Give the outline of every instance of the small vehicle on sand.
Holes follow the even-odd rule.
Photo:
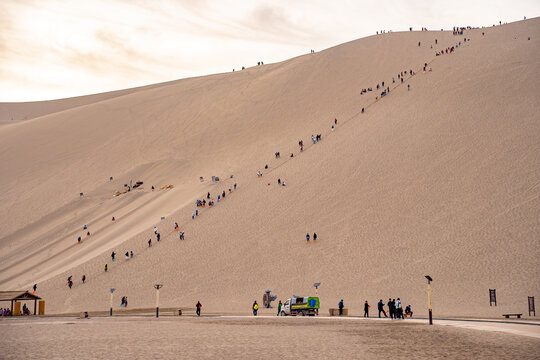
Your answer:
[[[281,312],[281,316],[285,316],[289,315],[294,316],[317,316],[320,307],[319,298],[317,297],[306,297],[294,296],[291,298],[287,299],[283,305]]]

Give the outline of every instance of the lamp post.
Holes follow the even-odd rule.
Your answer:
[[[430,282],[431,284],[432,278],[428,275],[426,275],[425,278],[427,279],[428,283],[427,287],[428,299],[428,303],[429,321],[429,325],[433,325],[432,317],[432,313],[431,294],[431,287]]]
[[[159,290],[164,286],[161,284],[155,284],[154,286],[157,291],[156,294],[156,317],[159,317]]]
[[[318,297],[318,287],[319,287],[321,283],[314,283],[313,287],[314,286],[316,290],[316,294]]]
[[[110,288],[110,295],[111,293],[110,300],[110,315],[112,318],[113,306],[113,294],[115,290],[115,288]]]

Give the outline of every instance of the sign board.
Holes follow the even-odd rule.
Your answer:
[[[534,297],[528,297],[529,312],[529,316],[531,316],[531,313],[534,313],[534,316],[536,316],[535,312],[535,308]]]
[[[496,297],[496,289],[489,289],[490,299],[490,305],[491,307],[493,303],[496,307],[497,306]]]

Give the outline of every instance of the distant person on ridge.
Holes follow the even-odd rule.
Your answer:
[[[198,317],[199,315],[200,317],[201,313],[202,304],[198,301],[196,305],[196,313]]]
[[[313,241],[316,242],[317,240],[317,235],[315,232],[313,235]]]
[[[35,295],[37,288],[37,284],[34,284],[33,287],[33,292]]]
[[[344,305],[343,299],[342,298],[338,305],[339,311],[339,316],[342,316],[343,315],[343,311]]]
[[[369,309],[370,307],[367,300],[366,299],[364,306],[364,317],[369,317]]]
[[[106,273],[108,270],[108,264],[105,264],[104,269]]]
[[[116,255],[114,251],[111,253],[111,259],[114,263],[115,259],[115,255]]]
[[[306,235],[306,240],[308,244],[310,241],[310,236],[308,232]]]
[[[86,279],[86,275],[83,275],[82,278],[82,283],[84,284]]]
[[[282,304],[281,299],[278,304],[278,307],[277,316],[280,316],[281,314],[281,312]]]

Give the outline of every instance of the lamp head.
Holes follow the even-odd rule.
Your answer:
[[[428,281],[429,282],[433,281],[431,277],[432,276],[426,275],[425,276],[425,277]]]

